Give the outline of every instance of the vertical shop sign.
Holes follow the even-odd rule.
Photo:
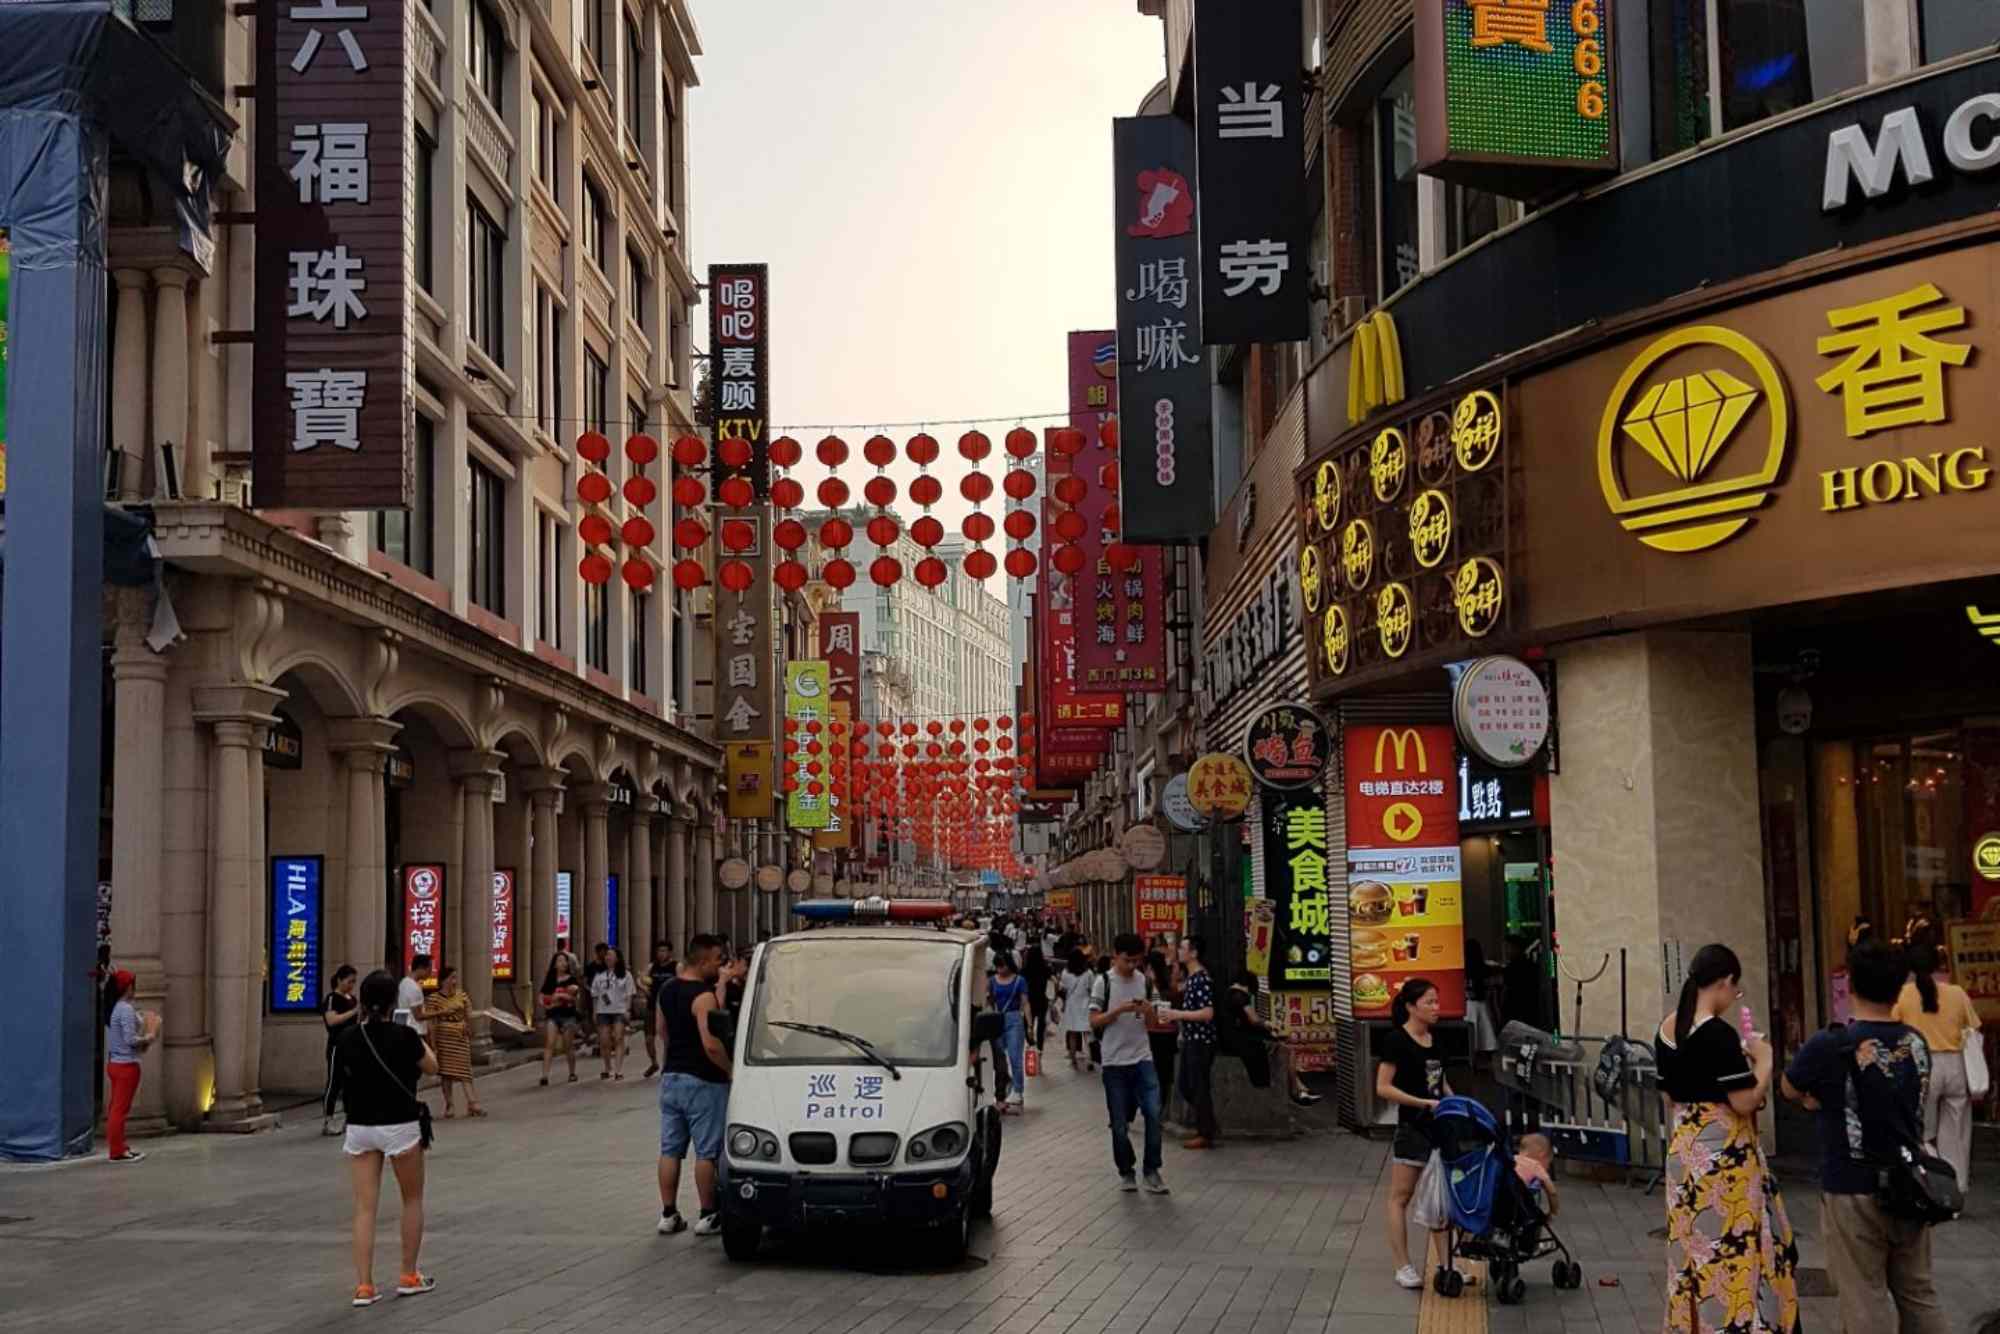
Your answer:
[[[1202,342],[1213,345],[1302,341],[1309,336],[1308,286],[1313,278],[1307,236],[1301,0],[1195,0],[1194,37],[1198,145],[1196,194],[1200,217]]]
[[[409,150],[413,129],[407,5],[386,0],[314,0],[268,6],[259,14],[256,62],[258,180],[255,314],[253,440],[256,506],[332,510],[407,508],[414,487],[410,454],[413,210],[408,206]]]
[[[774,746],[767,742],[732,742],[725,746],[725,774],[727,785],[727,814],[730,819],[752,819],[769,818],[771,814]]]
[[[1394,993],[1406,978],[1419,974],[1437,984],[1445,1017],[1462,1018],[1465,1005],[1463,919],[1456,757],[1453,730],[1447,726],[1358,726],[1346,730],[1344,757],[1352,1000],[1354,1016],[1363,1019],[1387,1018]]]
[[[558,939],[568,940],[571,935],[571,924],[573,885],[573,873],[568,871],[558,871],[556,877],[556,922],[555,933]]]
[[[1038,588],[1034,618],[1037,630],[1039,723],[1044,751],[1098,754],[1109,745],[1108,738],[1086,734],[1123,727],[1124,699],[1120,693],[1082,691],[1077,653],[1077,580],[1055,569],[1052,560],[1042,560],[1037,571]],[[1052,480],[1069,474],[1070,460],[1052,449],[1046,451]],[[1044,531],[1054,519],[1053,499],[1044,497]]]
[[[1273,993],[1273,1020],[1277,1036],[1289,1045],[1294,1070],[1303,1073],[1330,1071],[1335,1068],[1338,1038],[1336,1013],[1331,992],[1322,987]]]
[[[608,873],[606,879],[606,899],[607,921],[606,943],[613,948],[620,948],[619,924],[620,920],[619,888],[619,876],[615,873]]]
[[[1270,981],[1274,990],[1326,983],[1330,980],[1328,834],[1324,797],[1316,785],[1297,790],[1267,790],[1262,794],[1264,894],[1272,903],[1276,931],[1270,955]]]
[[[496,980],[512,980],[514,976],[515,919],[515,872],[511,869],[500,869],[493,872],[492,895],[492,930],[491,939],[492,977]]]
[[[1119,430],[1120,500],[1125,541],[1140,544],[1192,543],[1205,539],[1214,525],[1214,490],[1209,383],[1202,342],[1202,296],[1193,179],[1195,172],[1194,130],[1185,121],[1171,115],[1114,119],[1114,172],[1118,394],[1124,417]]]
[[[316,1010],[321,992],[323,858],[318,856],[272,857],[270,868],[271,911],[270,916],[269,1010],[274,1013]]]
[[[836,704],[844,704],[858,709],[858,678],[860,658],[860,616],[858,612],[828,612],[819,616],[820,656],[828,665],[829,699]]]
[[[1175,943],[1187,934],[1187,902],[1185,877],[1173,874],[1136,875],[1133,882],[1138,934],[1149,944],[1162,936]]]
[[[1514,167],[1513,179],[1553,179],[1578,170],[1615,170],[1617,157],[1610,0],[1435,0],[1417,7],[1415,66],[1419,171],[1472,184],[1508,179],[1501,170]],[[1782,79],[1784,70],[1764,67],[1757,74]],[[1540,178],[1522,168],[1545,168]]]
[[[402,871],[404,920],[402,968],[407,974],[416,955],[427,953],[436,965],[442,960],[442,930],[444,919],[445,866],[433,864],[405,865]]]
[[[738,470],[717,463],[715,483],[736,475],[750,480],[755,498],[750,509],[724,512],[749,524],[754,534],[751,548],[731,555],[751,567],[749,586],[739,593],[717,583],[713,618],[716,672],[714,714],[718,739],[724,743],[774,741],[775,673],[772,645],[771,557],[768,539],[769,442],[768,359],[768,266],[761,264],[710,265],[709,270],[712,416],[716,441],[742,440],[751,447],[750,463]],[[754,814],[736,818],[770,818],[769,800]],[[746,811],[751,802],[732,791],[732,802]]]
[[[853,707],[835,696],[828,705],[828,713],[836,729],[826,744],[823,759],[826,772],[823,780],[827,787],[827,813],[825,826],[812,835],[815,849],[828,850],[846,849],[850,844],[849,730],[846,725],[852,720]]]
[[[796,830],[821,830],[827,828],[829,812],[831,721],[829,706],[829,671],[827,661],[818,660],[787,663],[786,670],[785,714],[787,735],[797,742],[797,773],[787,780],[787,823]]]
[[[1118,418],[1116,331],[1070,332],[1068,335],[1069,425],[1084,436],[1083,452],[1068,460],[1069,472],[1085,484],[1075,508],[1084,525],[1077,543],[1086,556],[1084,568],[1073,580],[1079,617],[1076,639],[1078,686],[1083,690],[1152,693],[1166,690],[1163,590],[1164,553],[1157,547],[1125,547],[1121,532],[1104,523],[1118,497],[1107,483],[1115,474],[1118,452],[1105,443],[1105,426]]]

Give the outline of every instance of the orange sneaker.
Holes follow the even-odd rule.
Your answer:
[[[1199,1136],[1195,1136],[1182,1141],[1182,1147],[1187,1150],[1205,1150],[1212,1147],[1211,1142],[1206,1138]]]
[[[433,1290],[437,1283],[433,1277],[417,1272],[400,1275],[396,1292],[399,1297],[424,1294]]]
[[[373,1285],[363,1284],[357,1286],[354,1292],[351,1304],[355,1307],[361,1307],[370,1306],[380,1301],[383,1297]]]

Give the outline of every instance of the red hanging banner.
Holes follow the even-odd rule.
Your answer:
[[[1082,450],[1070,458],[1069,489],[1082,529],[1074,544],[1083,550],[1084,566],[1074,577],[1077,618],[1076,651],[1078,689],[1146,693],[1166,690],[1163,588],[1164,553],[1158,546],[1136,547],[1122,541],[1123,517],[1117,504],[1118,422],[1117,338],[1114,331],[1071,332],[1068,336],[1070,428],[1082,433]]]

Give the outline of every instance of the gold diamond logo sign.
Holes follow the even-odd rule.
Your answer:
[[[1722,326],[1704,325],[1674,330],[1649,345],[1624,371],[1606,403],[1600,427],[1598,461],[1600,484],[1608,506],[1624,528],[1655,549],[1684,555],[1717,546],[1749,526],[1750,512],[1764,505],[1781,470],[1788,444],[1789,406],[1784,384],[1768,353],[1743,335]],[[1761,437],[1731,449],[1760,405],[1769,421]],[[1679,357],[1672,374],[1663,365],[1671,356],[1698,349],[1698,358]]]

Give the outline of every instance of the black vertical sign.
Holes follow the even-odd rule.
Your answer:
[[[1194,48],[1198,138],[1198,181],[1202,342],[1211,345],[1288,342],[1306,339],[1310,331],[1308,289],[1312,277],[1304,178],[1302,0],[1195,0]]]
[[[767,398],[768,376],[768,266],[764,264],[710,264],[709,285],[712,406],[716,442],[739,440],[751,445],[751,459],[746,468],[718,467],[715,474],[718,484],[729,475],[747,476],[759,501],[768,499],[770,478]]]
[[[1318,783],[1299,790],[1261,790],[1264,890],[1273,907],[1274,926],[1269,975],[1273,988],[1322,987],[1330,983],[1330,906],[1328,872],[1329,843],[1324,796]]]
[[[1214,490],[1209,379],[1202,344],[1202,314],[1193,179],[1195,154],[1193,128],[1175,116],[1150,116],[1114,120],[1120,493],[1124,541],[1137,544],[1193,543],[1205,539],[1214,524]]]

